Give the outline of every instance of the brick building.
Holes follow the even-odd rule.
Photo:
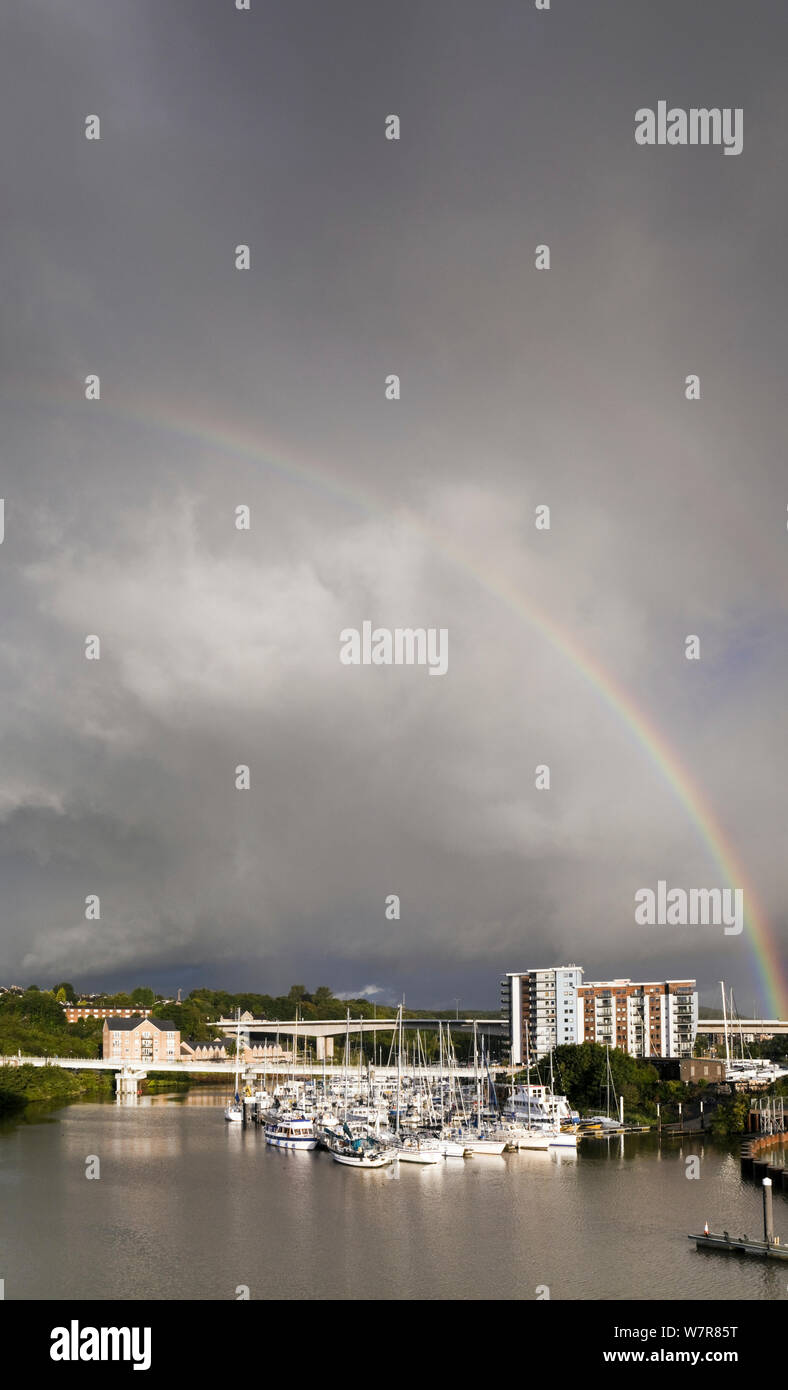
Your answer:
[[[635,1057],[692,1057],[698,1021],[698,996],[694,979],[636,982],[626,978],[584,983],[582,967],[572,964],[560,967],[509,973],[502,983],[502,1007],[509,1020],[512,1063],[519,1066],[530,1056],[536,1060],[561,1044],[577,1044],[588,1041],[617,1047]]]
[[[128,1018],[114,1016],[105,1020],[103,1032],[103,1058],[123,1063],[132,1061],[152,1064],[158,1061],[177,1061],[180,1056],[180,1033],[173,1021],[151,1018]]]
[[[151,1008],[134,1007],[128,1008],[64,1005],[67,1023],[74,1023],[81,1019],[92,1018],[114,1018],[149,1017],[153,1012]]]
[[[578,990],[578,1000],[582,1010],[582,1021],[579,1040],[606,1043],[637,1057],[691,1057],[696,1036],[698,999],[695,980],[634,982],[629,979],[614,980],[582,984]]]

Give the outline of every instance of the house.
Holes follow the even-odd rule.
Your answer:
[[[177,1061],[180,1056],[180,1032],[171,1020],[151,1018],[134,1018],[112,1017],[105,1020],[103,1031],[103,1058],[121,1063],[136,1062],[152,1064],[158,1061]]]
[[[233,1060],[235,1057],[236,1037],[224,1037],[208,1042],[197,1042],[184,1040],[180,1042],[180,1055],[182,1060],[192,1062]],[[269,1066],[288,1065],[292,1060],[292,1052],[275,1043],[257,1044],[251,1047],[242,1040],[240,1056],[241,1062],[245,1065],[264,1063]]]
[[[227,1053],[221,1038],[206,1042],[197,1042],[193,1040],[182,1040],[180,1044],[180,1056],[183,1061],[226,1061]]]

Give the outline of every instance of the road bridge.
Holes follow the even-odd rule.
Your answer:
[[[788,1020],[748,1018],[738,1018],[732,1019],[728,1017],[727,1026],[729,1036],[738,1036],[741,1032],[749,1037],[761,1034],[772,1036],[788,1034]],[[725,1021],[721,1018],[699,1019],[697,1025],[697,1032],[707,1036],[718,1036],[723,1040],[725,1032]]]
[[[294,1040],[315,1039],[318,1061],[333,1056],[334,1041],[349,1034],[353,1038],[378,1033],[390,1033],[397,1030],[398,1018],[356,1018],[346,1019],[314,1020],[275,1020],[244,1018],[240,1020],[240,1032],[251,1041],[253,1037],[280,1038],[284,1036]],[[472,1034],[475,1025],[479,1038],[500,1038],[508,1040],[509,1030],[508,1022],[500,1017],[475,1019],[467,1018],[441,1019],[426,1017],[402,1019],[403,1032],[438,1032],[439,1025],[445,1030],[449,1027],[453,1036]],[[219,1018],[211,1026],[227,1034],[235,1033],[239,1027],[237,1019]]]
[[[121,1093],[136,1090],[137,1083],[150,1073],[159,1074],[214,1076],[234,1075],[236,1068],[234,1060],[201,1062],[182,1061],[146,1062],[127,1061],[120,1067],[117,1060],[50,1056],[28,1056],[16,1054],[0,1058],[0,1065],[15,1067],[26,1065],[37,1067],[53,1066],[74,1071],[113,1071],[116,1075],[116,1089]],[[260,1081],[264,1084],[275,1079],[320,1079],[345,1081],[346,1073],[351,1086],[360,1080],[365,1084],[368,1071],[378,1082],[397,1080],[397,1066],[351,1065],[346,1069],[343,1065],[328,1063],[309,1064],[302,1062],[283,1064],[255,1060],[244,1064],[239,1069],[245,1084]],[[435,1081],[448,1075],[447,1069],[434,1064],[418,1068],[403,1063],[400,1074],[404,1078],[416,1079],[425,1077]],[[473,1066],[452,1066],[451,1075],[463,1079],[471,1079],[476,1075]]]

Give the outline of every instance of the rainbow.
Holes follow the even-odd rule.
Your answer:
[[[397,507],[397,520],[422,536],[431,549],[468,574],[485,591],[538,631],[582,676],[621,721],[670,788],[697,829],[727,885],[744,889],[745,933],[766,1007],[765,1017],[788,1018],[788,982],[783,972],[780,945],[739,856],[710,802],[648,712],[641,707],[617,679],[585,651],[577,640],[549,617],[530,606],[519,592],[466,557],[449,538],[407,509]],[[223,423],[221,428],[204,414],[204,407],[187,404],[177,410],[168,402],[146,400],[144,408],[114,396],[110,405],[101,409],[130,423],[160,429],[263,466],[276,473],[350,507],[376,517],[392,514],[375,497],[354,485],[352,489],[312,463],[299,459],[279,444],[262,449],[259,442],[236,425]],[[62,406],[71,412],[83,406],[71,383],[59,383],[35,403],[38,409]]]

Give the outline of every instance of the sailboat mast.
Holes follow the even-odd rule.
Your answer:
[[[480,1084],[478,1064],[477,1025],[476,1019],[474,1019],[473,1027],[474,1049],[474,1066],[476,1097],[477,1130],[480,1131],[481,1127],[481,1107]]]
[[[531,1128],[531,1094],[530,1073],[531,1065],[530,1056],[529,1025],[526,1021],[526,1053],[527,1075],[528,1111],[528,1127]]]
[[[735,1017],[738,1027],[740,1041],[741,1055],[742,1064],[745,1062],[745,1048],[741,1017],[736,1008],[735,1010],[735,1005],[733,989],[731,988],[729,999],[730,1003],[730,1023],[732,1032]]]
[[[399,1006],[397,1023],[398,1029],[397,1072],[396,1113],[395,1120],[395,1133],[399,1136],[400,1124],[401,1084],[402,1042],[402,1005]]]
[[[442,1024],[439,1019],[439,1083],[440,1105],[441,1129],[443,1131],[445,1120],[444,1088],[443,1083],[443,1045]]]
[[[726,1007],[726,999],[725,995],[724,982],[721,981],[722,1005],[725,1042],[726,1059],[726,1063],[730,1065],[730,1056],[728,1030]]]

